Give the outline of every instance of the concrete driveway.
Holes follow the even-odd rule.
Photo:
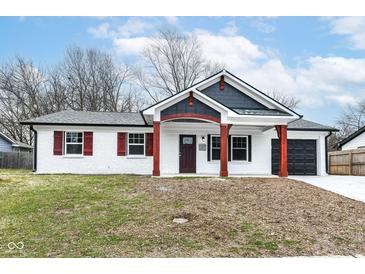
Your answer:
[[[365,176],[341,176],[329,175],[327,176],[290,176],[289,178],[298,180],[303,181],[309,184],[328,190],[359,201],[365,202]]]

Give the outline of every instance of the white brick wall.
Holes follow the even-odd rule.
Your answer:
[[[34,128],[38,131],[37,166],[37,173],[64,173],[87,174],[118,174],[122,173],[139,174],[152,174],[152,163],[153,159],[151,156],[134,158],[131,156],[117,156],[117,132],[132,132],[139,133],[152,132],[152,128],[143,128],[91,127],[78,127],[74,126],[64,127],[52,127],[38,126]],[[53,134],[54,130],[67,131],[93,131],[93,156],[72,157],[63,155],[59,156],[53,154]]]
[[[117,156],[117,132],[127,132],[144,133],[153,131],[152,127],[136,128],[101,127],[53,126],[38,126],[34,128],[38,131],[37,168],[37,173],[65,173],[88,174],[152,174],[153,157],[147,157]],[[199,151],[198,146],[204,135],[207,144],[207,134],[219,134],[219,126],[211,124],[196,124],[174,123],[161,123],[161,137],[160,170],[162,175],[179,173],[179,134],[196,134],[197,149],[196,160],[196,170],[198,174],[219,174],[220,165],[218,161],[207,161],[207,151]],[[271,139],[276,137],[276,130],[270,130],[263,133],[257,129],[232,126],[230,134],[252,135],[252,162],[229,162],[228,168],[229,174],[271,174]],[[60,156],[53,155],[53,134],[54,130],[68,131],[72,130],[79,131],[93,131],[93,156],[74,157]],[[329,133],[314,131],[305,132],[301,131],[288,131],[288,138],[297,139],[317,139],[317,153],[318,175],[325,175],[325,136]]]

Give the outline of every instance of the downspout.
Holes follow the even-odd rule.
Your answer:
[[[328,156],[329,158],[328,153],[328,138],[332,135],[332,131],[331,130],[327,136],[326,134],[325,141],[325,152],[326,156],[325,160],[326,170],[327,175],[328,173],[329,168],[328,163]]]
[[[33,133],[34,134],[33,151],[33,167],[32,171],[35,172],[37,171],[37,132],[33,127],[31,124],[30,129]]]

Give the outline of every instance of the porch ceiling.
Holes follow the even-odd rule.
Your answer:
[[[191,119],[182,119],[180,120],[165,121],[161,122],[161,124],[164,128],[168,129],[177,130],[181,130],[181,131],[189,129],[195,130],[204,129],[204,130],[209,129],[218,129],[220,126],[220,124],[208,121],[204,121]],[[266,131],[274,128],[274,126],[270,126],[250,125],[236,125],[232,124],[231,131],[240,130],[261,132],[265,132]]]

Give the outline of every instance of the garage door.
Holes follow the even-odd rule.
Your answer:
[[[288,139],[288,171],[289,175],[317,175],[317,161],[316,144],[316,140],[308,140],[292,139]],[[278,139],[272,139],[272,174],[278,174],[279,164],[279,143]]]

